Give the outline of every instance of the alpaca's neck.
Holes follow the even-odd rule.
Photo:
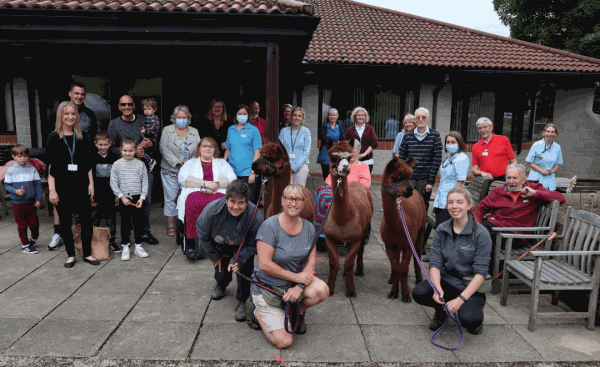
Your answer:
[[[333,207],[332,207],[330,215],[335,218],[341,220],[347,217],[348,213],[350,209],[350,197],[348,189],[348,176],[343,176],[338,189],[338,182],[339,176],[332,174],[332,187],[334,195],[332,203]]]
[[[277,213],[281,207],[282,202],[281,198],[283,194],[284,190],[291,182],[291,169],[287,168],[279,173],[280,178],[273,178],[273,191],[271,197],[271,206],[273,209],[273,213]]]

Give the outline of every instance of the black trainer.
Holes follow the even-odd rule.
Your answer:
[[[141,242],[146,243],[152,245],[156,245],[160,242],[150,233],[146,233],[141,236]]]
[[[471,333],[469,334],[477,335],[481,334],[483,331],[483,324],[480,324],[478,327],[472,330],[467,329],[467,332]]]
[[[252,301],[250,299],[250,307],[247,308],[248,312],[247,310],[246,320],[249,327],[254,330],[261,330],[262,328],[255,315],[256,309],[256,308]]]
[[[213,294],[211,295],[211,299],[214,300],[218,300],[222,299],[225,295],[224,291],[217,283],[213,288]]]
[[[437,311],[430,323],[429,328],[430,330],[435,331],[439,329],[444,323],[446,320],[446,316],[445,312],[441,315],[437,315]]]
[[[240,301],[239,300],[235,309],[235,321],[239,322],[243,322],[246,321],[246,307],[245,302]]]
[[[306,333],[307,331],[307,327],[305,321],[305,313],[301,313],[299,316],[299,323],[296,332],[296,334],[302,335]]]
[[[109,249],[115,253],[121,253],[122,251],[122,247],[115,243],[112,243],[109,245]]]

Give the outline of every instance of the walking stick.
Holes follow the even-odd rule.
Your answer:
[[[525,257],[532,251],[538,247],[543,243],[546,241],[550,241],[553,240],[556,235],[556,232],[552,232],[547,238],[543,239],[542,240],[532,247],[522,255],[515,260],[519,261]],[[499,278],[503,273],[503,271],[502,271],[492,278],[492,282]]]

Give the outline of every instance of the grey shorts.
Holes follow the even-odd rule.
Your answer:
[[[285,315],[285,311],[280,308],[276,308],[268,305],[264,299],[262,295],[253,295],[252,296],[254,304],[256,308],[256,312],[260,314],[262,320],[266,327],[266,331],[269,332],[278,331],[276,330],[284,329]]]

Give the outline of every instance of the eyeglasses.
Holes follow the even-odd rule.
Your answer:
[[[135,104],[133,103],[119,103],[119,105],[123,107],[128,106],[132,106]]]
[[[428,117],[426,116],[417,116],[416,115],[415,120],[427,120]]]
[[[201,145],[201,148],[206,149],[214,149],[214,146],[210,145]]]
[[[216,105],[211,107],[214,109],[222,109],[223,107],[224,106]]]
[[[302,198],[286,197],[284,197],[286,203],[290,204],[295,201],[295,202],[299,204],[303,202],[306,199]]]

